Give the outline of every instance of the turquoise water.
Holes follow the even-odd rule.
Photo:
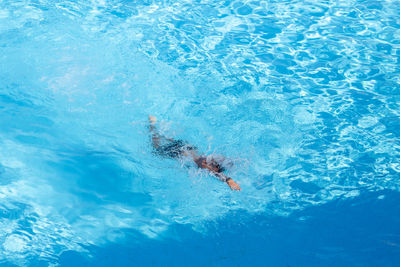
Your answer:
[[[6,266],[112,266],[148,265],[281,266],[399,266],[400,250],[400,193],[400,6],[398,1],[145,1],[101,0],[93,1],[1,0],[0,6],[0,263]],[[166,135],[188,141],[206,154],[225,155],[234,163],[228,172],[242,187],[242,192],[231,192],[227,186],[186,162],[160,158],[152,153],[147,128],[149,113],[158,117],[160,130]]]

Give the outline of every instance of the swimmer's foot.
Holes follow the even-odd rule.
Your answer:
[[[152,125],[156,124],[157,120],[157,118],[151,115],[149,115],[149,120]]]

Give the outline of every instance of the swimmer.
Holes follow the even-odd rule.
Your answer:
[[[151,134],[152,142],[153,147],[156,153],[162,156],[172,158],[178,158],[183,156],[191,158],[194,162],[198,168],[205,169],[207,170],[221,181],[227,183],[229,187],[233,190],[240,191],[241,189],[237,183],[231,178],[227,176],[223,173],[225,169],[213,158],[210,156],[198,155],[197,148],[193,146],[188,144],[181,140],[176,140],[160,135],[155,125],[157,121],[156,117],[149,115],[149,123],[150,121],[149,129]]]

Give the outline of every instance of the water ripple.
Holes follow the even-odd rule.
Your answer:
[[[367,190],[390,189],[399,190],[400,120],[400,9],[397,1],[250,1],[126,1],[122,0],[62,1],[2,0],[0,4],[0,108],[2,112],[0,138],[2,149],[0,153],[0,261],[23,265],[38,257],[54,265],[62,251],[73,250],[88,254],[84,247],[119,241],[132,229],[150,238],[158,238],[173,223],[189,224],[202,233],[205,221],[216,220],[235,209],[283,216],[312,205],[320,205],[338,198],[352,198]],[[226,188],[203,173],[154,157],[150,151],[146,127],[146,116],[152,112],[160,118],[162,131],[178,138],[184,138],[210,153],[225,154],[236,163],[230,172],[244,188],[240,195],[232,195]]]

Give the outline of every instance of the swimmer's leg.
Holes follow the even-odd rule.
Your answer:
[[[177,141],[171,138],[168,138],[160,134],[159,133],[155,125],[157,121],[156,117],[149,115],[149,129],[151,134],[152,142],[153,147],[157,149],[161,146],[161,144],[167,143],[172,144],[175,142],[179,144],[179,150],[181,150],[181,146],[182,141]],[[193,158],[193,160],[197,159],[199,157],[197,153],[197,149],[195,148],[191,148],[193,149],[186,149],[181,152],[185,156],[189,156]]]
[[[152,136],[152,143],[155,148],[161,147],[160,146],[161,141],[174,142],[175,140],[171,138],[168,138],[162,135],[160,135],[155,125],[157,121],[157,118],[151,115],[149,115],[149,124],[150,122],[149,129]]]
[[[158,148],[160,145],[160,140],[161,136],[159,134],[155,125],[157,121],[156,117],[149,115],[149,130],[151,134],[152,141],[153,147]]]

